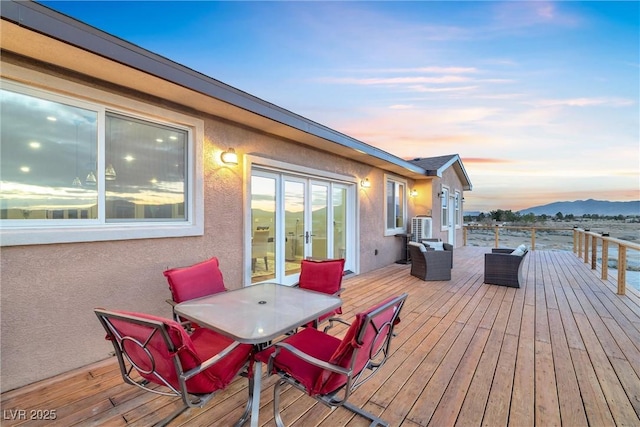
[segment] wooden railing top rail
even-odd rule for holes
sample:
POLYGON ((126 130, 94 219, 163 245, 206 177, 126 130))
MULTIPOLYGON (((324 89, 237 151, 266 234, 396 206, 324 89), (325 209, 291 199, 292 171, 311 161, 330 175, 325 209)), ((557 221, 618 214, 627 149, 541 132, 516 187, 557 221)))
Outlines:
POLYGON ((584 229, 576 228, 575 231, 582 232, 587 235, 591 236, 622 246, 632 249, 640 251, 640 244, 638 243, 628 241, 608 236, 602 234, 597 232, 588 231, 584 229))

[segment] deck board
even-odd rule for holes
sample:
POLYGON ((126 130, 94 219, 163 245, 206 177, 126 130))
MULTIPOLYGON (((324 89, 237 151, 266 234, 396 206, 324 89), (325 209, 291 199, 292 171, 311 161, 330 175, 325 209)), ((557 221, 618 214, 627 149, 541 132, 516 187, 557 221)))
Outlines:
MULTIPOLYGON (((381 417, 394 426, 522 426, 545 425, 586 426, 640 425, 640 292, 631 288, 625 296, 616 295, 615 279, 600 280, 600 272, 569 251, 530 251, 523 264, 524 286, 518 289, 482 284, 485 247, 456 248, 451 281, 426 282, 409 275, 410 266, 397 264, 344 280, 343 317, 350 321, 354 315, 388 296, 409 292, 388 363, 352 395, 352 402, 381 417)), ((178 408, 179 400, 153 395, 123 383, 114 358, 51 379, 2 394, 3 426, 149 426, 178 408), (54 422, 10 419, 17 409, 55 409, 58 417, 54 422)), ((365 426, 367 421, 342 408, 333 411, 294 389, 284 388, 281 401, 283 417, 293 427, 365 426)), ((247 393, 247 380, 239 377, 204 408, 187 410, 170 426, 231 426, 244 410, 247 393)), ((263 377, 259 425, 273 426, 273 377, 263 377)), ((341 337, 347 329, 338 325, 331 332, 341 337)))

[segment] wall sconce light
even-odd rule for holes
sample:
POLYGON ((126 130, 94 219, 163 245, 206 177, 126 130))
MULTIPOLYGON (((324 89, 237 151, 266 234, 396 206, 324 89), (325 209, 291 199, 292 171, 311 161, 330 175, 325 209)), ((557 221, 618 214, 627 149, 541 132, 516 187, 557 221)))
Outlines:
POLYGON ((116 172, 112 164, 108 164, 107 168, 105 170, 105 179, 109 181, 117 180, 116 179, 116 172))
POLYGON ((371 184, 368 178, 365 178, 365 179, 361 181, 361 187, 364 188, 370 188, 371 186, 371 184))
POLYGON ((414 190, 411 190, 410 195, 412 197, 417 197, 418 195, 418 191, 416 189, 412 189, 414 190))
POLYGON ((233 148, 230 148, 226 151, 222 152, 221 156, 221 160, 224 164, 231 165, 237 165, 238 163, 238 157, 233 148))
POLYGON ((442 198, 443 194, 443 192, 438 192, 437 195, 438 198, 442 198))

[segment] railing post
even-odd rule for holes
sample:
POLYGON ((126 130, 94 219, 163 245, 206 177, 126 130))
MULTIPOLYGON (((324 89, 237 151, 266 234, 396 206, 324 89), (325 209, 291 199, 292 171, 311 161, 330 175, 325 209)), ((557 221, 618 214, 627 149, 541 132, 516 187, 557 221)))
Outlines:
POLYGON ((588 263, 589 261, 589 250, 590 236, 587 232, 590 230, 586 229, 585 228, 584 239, 584 263, 588 263))
POLYGON ((602 247, 602 261, 601 276, 602 280, 607 280, 608 278, 608 240, 604 239, 603 238, 602 247))
POLYGON ((583 230, 578 230, 578 250, 577 254, 578 258, 581 258, 582 257, 583 249, 583 243, 584 235, 583 230))
POLYGON ((626 270, 627 266, 626 255, 626 247, 618 243, 618 292, 616 292, 620 295, 625 295, 626 289, 626 270))
POLYGON ((467 232, 468 230, 466 226, 464 227, 463 228, 463 246, 467 246, 467 232))
POLYGON ((535 250, 536 231, 535 227, 532 227, 531 230, 531 250, 535 250))
POLYGON ((498 248, 499 246, 499 227, 497 226, 495 226, 495 232, 494 230, 495 236, 495 248, 498 248))
POLYGON ((594 270, 596 269, 597 253, 597 247, 598 239, 595 235, 591 237, 592 241, 591 256, 591 269, 594 270))
POLYGON ((579 242, 578 239, 579 234, 578 230, 576 226, 574 226, 573 231, 573 250, 574 254, 578 253, 579 242))

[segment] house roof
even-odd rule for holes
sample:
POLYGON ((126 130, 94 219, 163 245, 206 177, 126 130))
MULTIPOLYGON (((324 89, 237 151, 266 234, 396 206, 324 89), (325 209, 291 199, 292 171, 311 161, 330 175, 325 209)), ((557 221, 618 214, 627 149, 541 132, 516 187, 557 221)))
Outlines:
POLYGON ((445 170, 451 167, 453 167, 463 185, 463 190, 472 190, 472 185, 460 158, 458 154, 448 155, 425 158, 416 158, 410 161, 410 162, 419 166, 425 170, 428 176, 433 176, 442 177, 445 170))
POLYGON ((34 2, 12 1, 3 0, 0 12, 3 21, 0 27, 0 46, 5 50, 93 77, 129 89, 155 96, 268 133, 334 153, 384 170, 415 179, 429 179, 427 171, 418 164, 403 159, 242 91, 168 59, 34 2))

